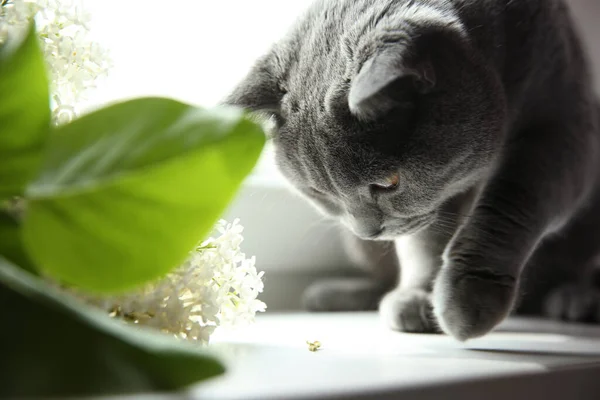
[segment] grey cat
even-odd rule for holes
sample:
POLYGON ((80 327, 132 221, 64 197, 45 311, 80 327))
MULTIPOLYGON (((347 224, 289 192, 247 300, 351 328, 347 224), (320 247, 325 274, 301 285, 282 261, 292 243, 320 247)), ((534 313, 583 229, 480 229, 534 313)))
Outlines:
MULTIPOLYGON (((272 135, 278 166, 295 188, 327 215, 337 218, 362 240, 394 241, 400 263, 399 285, 393 273, 381 272, 370 281, 322 284, 308 291, 308 304, 317 309, 361 309, 378 303, 381 316, 392 329, 411 332, 433 332, 441 330, 462 341, 488 333, 514 309, 532 313, 547 312, 559 319, 600 321, 600 295, 587 276, 600 261, 600 220, 599 109, 585 55, 563 0, 319 0, 300 18, 291 31, 261 58, 225 102, 268 116, 274 123, 272 135)), ((372 252, 380 243, 365 244, 372 252)))

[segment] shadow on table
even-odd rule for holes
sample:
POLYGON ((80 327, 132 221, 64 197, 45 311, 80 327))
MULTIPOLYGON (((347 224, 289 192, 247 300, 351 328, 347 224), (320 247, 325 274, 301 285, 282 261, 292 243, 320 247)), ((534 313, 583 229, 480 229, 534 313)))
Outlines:
POLYGON ((530 333, 540 334, 541 333, 563 335, 586 338, 595 338, 600 339, 600 324, 585 324, 556 321, 546 319, 542 319, 511 317, 494 330, 497 332, 530 333))

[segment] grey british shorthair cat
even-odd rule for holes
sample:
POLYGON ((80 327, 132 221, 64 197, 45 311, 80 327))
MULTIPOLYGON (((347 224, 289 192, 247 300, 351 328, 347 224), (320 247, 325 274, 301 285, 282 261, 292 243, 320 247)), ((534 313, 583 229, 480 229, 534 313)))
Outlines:
MULTIPOLYGON (((600 260, 600 220, 599 109, 586 59, 567 8, 562 0, 321 0, 316 2, 281 41, 259 60, 225 102, 265 114, 275 122, 272 136, 279 168, 292 184, 324 213, 338 219, 363 240, 394 241, 400 263, 399 284, 382 298, 378 309, 390 328, 412 332, 432 332, 440 329, 461 341, 487 334, 517 306, 526 313, 546 311, 560 319, 600 321, 599 293, 585 276, 600 260)), ((350 284, 334 282, 311 289, 308 300, 314 309, 369 309, 395 282, 394 274, 381 273, 372 280, 350 284)))

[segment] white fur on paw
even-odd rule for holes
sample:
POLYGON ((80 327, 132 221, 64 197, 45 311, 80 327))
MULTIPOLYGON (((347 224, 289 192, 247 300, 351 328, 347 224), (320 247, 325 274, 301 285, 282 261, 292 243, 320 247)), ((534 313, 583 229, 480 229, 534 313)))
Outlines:
POLYGON ((385 295, 379 306, 380 316, 385 324, 392 329, 404 332, 419 333, 429 333, 440 332, 433 317, 430 298, 430 294, 422 290, 415 289, 409 290, 403 290, 397 289, 385 295))

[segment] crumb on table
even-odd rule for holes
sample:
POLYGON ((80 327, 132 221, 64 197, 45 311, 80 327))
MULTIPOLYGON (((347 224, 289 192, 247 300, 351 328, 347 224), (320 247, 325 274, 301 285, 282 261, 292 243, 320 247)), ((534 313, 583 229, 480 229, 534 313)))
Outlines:
POLYGON ((321 344, 319 341, 315 341, 313 342, 307 341, 306 343, 309 345, 308 350, 312 352, 316 352, 321 346, 321 344))

